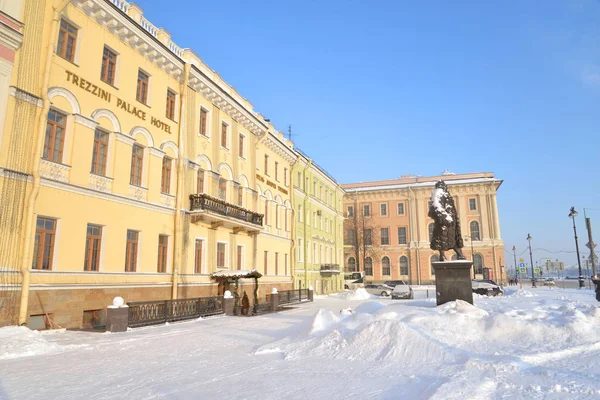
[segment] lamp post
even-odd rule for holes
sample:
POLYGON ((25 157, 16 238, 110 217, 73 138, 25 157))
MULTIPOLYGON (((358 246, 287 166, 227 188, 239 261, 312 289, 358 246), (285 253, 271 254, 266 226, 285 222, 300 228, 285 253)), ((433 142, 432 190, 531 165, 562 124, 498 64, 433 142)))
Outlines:
POLYGON ((534 275, 534 269, 532 257, 531 244, 531 240, 532 238, 529 233, 526 239, 527 241, 528 239, 528 246, 530 257, 530 262, 532 274, 532 288, 535 288, 536 286, 534 275))
POLYGON ((573 221, 574 239, 575 237, 576 251, 578 264, 579 278, 579 287, 580 289, 584 287, 584 279, 582 275, 582 270, 579 252, 577 235, 576 230, 575 218, 578 214, 574 207, 571 207, 570 212, 568 215, 573 221))
POLYGON ((516 277, 518 277, 519 274, 518 274, 516 258, 516 248, 517 247, 513 246, 512 251, 513 251, 514 259, 515 276, 516 277))
POLYGON ((472 253, 473 272, 473 279, 476 279, 476 272, 474 260, 474 254, 472 237, 466 236, 465 236, 464 240, 470 240, 472 253))

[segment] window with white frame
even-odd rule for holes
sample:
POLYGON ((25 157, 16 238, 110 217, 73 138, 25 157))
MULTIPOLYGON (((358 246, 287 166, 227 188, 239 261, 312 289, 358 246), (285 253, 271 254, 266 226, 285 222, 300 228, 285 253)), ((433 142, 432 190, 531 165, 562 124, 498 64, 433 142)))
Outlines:
POLYGON ((384 203, 380 204, 380 215, 383 216, 387 216, 387 203, 384 203))
POLYGON ((477 209, 477 203, 476 198, 470 198, 469 201, 469 210, 472 211, 476 211, 477 209))
POLYGON ((400 215, 404 215, 405 212, 404 207, 404 203, 402 202, 398 203, 397 204, 397 214, 400 215))
POLYGON ((218 242, 217 245, 217 268, 228 268, 227 263, 227 243, 222 242, 218 242))

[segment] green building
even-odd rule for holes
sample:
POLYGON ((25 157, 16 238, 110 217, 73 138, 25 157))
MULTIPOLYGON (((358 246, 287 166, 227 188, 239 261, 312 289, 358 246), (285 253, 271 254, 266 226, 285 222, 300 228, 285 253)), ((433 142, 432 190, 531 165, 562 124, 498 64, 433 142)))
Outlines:
POLYGON ((316 294, 324 294, 342 291, 344 287, 343 274, 343 196, 345 192, 335 180, 299 149, 295 148, 299 158, 292 170, 294 221, 294 273, 295 287, 305 288, 312 286, 316 294))

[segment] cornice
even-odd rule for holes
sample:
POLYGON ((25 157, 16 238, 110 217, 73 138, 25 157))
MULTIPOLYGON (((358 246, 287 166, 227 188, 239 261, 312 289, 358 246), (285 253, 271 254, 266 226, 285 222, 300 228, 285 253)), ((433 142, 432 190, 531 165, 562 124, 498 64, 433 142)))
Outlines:
POLYGON ((73 0, 73 4, 93 19, 99 24, 105 27, 123 41, 128 44, 146 58, 177 80, 181 81, 183 76, 184 62, 177 56, 173 54, 173 50, 162 44, 154 34, 147 31, 133 20, 122 10, 113 5, 110 1, 98 0, 73 0))
POLYGON ((135 143, 135 139, 132 137, 128 135, 124 134, 120 132, 114 132, 116 140, 127 144, 131 146, 135 143))
POLYGON ((189 86, 198 92, 204 97, 236 121, 241 124, 249 131, 258 137, 262 137, 267 131, 268 127, 254 115, 254 113, 248 110, 203 72, 193 64, 190 70, 189 86))
POLYGON ((297 155, 291 149, 287 147, 283 144, 276 138, 269 132, 263 142, 265 146, 271 150, 274 153, 285 159, 289 164, 289 165, 293 165, 297 159, 297 155))
POLYGON ((18 99, 29 103, 37 107, 42 107, 43 103, 42 99, 32 94, 22 90, 13 86, 9 86, 9 94, 18 99))
POLYGON ((16 51, 21 45, 23 38, 23 34, 20 32, 9 26, 4 23, 0 22, 0 44, 8 48, 13 51, 16 51))

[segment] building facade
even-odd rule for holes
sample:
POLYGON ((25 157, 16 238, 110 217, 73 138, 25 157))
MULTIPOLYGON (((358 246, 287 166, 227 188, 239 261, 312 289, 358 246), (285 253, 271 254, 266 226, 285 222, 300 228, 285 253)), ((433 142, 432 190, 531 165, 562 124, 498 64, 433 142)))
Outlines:
POLYGON ((319 294, 329 293, 344 290, 342 273, 344 268, 343 245, 343 190, 337 182, 304 153, 297 149, 299 157, 293 172, 293 198, 295 214, 295 282, 298 288, 306 288, 310 286, 319 294))
POLYGON ((433 231, 433 221, 428 215, 430 198, 436 182, 441 179, 445 181, 454 200, 460 220, 464 245, 463 252, 467 258, 474 261, 475 275, 479 279, 489 272, 492 278, 502 282, 507 278, 504 263, 504 245, 501 238, 496 193, 502 182, 491 173, 453 174, 445 171, 444 175, 428 177, 405 176, 395 180, 348 184, 341 185, 346 192, 344 199, 344 209, 346 216, 344 227, 345 243, 344 251, 347 272, 364 271, 366 281, 379 282, 395 279, 402 279, 414 284, 429 284, 434 282, 435 278, 431 263, 438 260, 438 252, 430 249, 430 237, 433 231))
POLYGON ((2 209, 0 213, 0 303, 9 304, 0 317, 0 324, 18 323, 40 328, 50 320, 63 327, 79 327, 95 319, 116 295, 130 301, 221 295, 225 289, 210 279, 210 272, 231 269, 258 269, 262 274, 259 297, 273 288, 289 289, 293 287, 291 170, 297 159, 292 145, 239 94, 191 50, 178 47, 165 29, 155 27, 144 16, 140 6, 120 0, 23 0, 23 46, 16 51, 0 145, 0 185, 2 189, 2 209))

